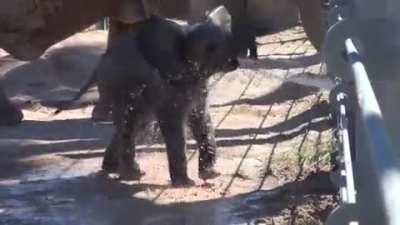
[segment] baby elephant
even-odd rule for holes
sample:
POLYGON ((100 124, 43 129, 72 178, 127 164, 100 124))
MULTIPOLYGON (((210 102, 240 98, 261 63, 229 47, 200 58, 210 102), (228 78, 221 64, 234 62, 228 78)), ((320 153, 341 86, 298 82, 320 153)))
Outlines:
MULTIPOLYGON (((134 32, 121 39, 110 48, 102 57, 95 72, 99 89, 111 93, 113 102, 113 119, 116 129, 111 142, 106 149, 102 165, 103 171, 119 173, 121 179, 139 179, 144 174, 135 159, 135 137, 148 123, 156 119, 159 125, 166 144, 170 176, 174 186, 192 185, 193 181, 187 176, 187 163, 185 153, 186 144, 185 135, 185 123, 188 122, 199 149, 199 178, 208 179, 219 175, 214 169, 216 154, 216 146, 214 132, 207 106, 207 79, 213 74, 219 72, 228 72, 236 69, 238 65, 237 57, 234 50, 230 24, 230 15, 224 7, 218 7, 209 14, 204 22, 198 24, 183 26, 169 20, 153 16, 146 21, 134 32)), ((86 84, 85 88, 91 85, 86 84)))

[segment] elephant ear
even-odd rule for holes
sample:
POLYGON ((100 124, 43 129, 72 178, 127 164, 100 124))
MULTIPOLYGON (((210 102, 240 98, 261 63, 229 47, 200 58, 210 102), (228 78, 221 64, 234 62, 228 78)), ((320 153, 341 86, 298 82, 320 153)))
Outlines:
POLYGON ((207 21, 217 26, 226 31, 231 31, 231 16, 227 9, 223 6, 218 6, 210 12, 207 16, 207 21))

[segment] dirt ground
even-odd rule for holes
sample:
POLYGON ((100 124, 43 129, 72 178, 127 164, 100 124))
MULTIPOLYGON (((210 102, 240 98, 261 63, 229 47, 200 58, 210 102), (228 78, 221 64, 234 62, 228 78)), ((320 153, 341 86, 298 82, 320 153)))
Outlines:
POLYGON ((259 38, 261 59, 257 62, 243 59, 240 70, 223 75, 215 75, 210 81, 211 94, 210 98, 212 118, 216 128, 217 141, 219 148, 217 168, 222 175, 205 183, 197 177, 197 154, 194 140, 189 140, 188 146, 189 174, 196 182, 196 186, 189 188, 174 188, 170 187, 164 144, 158 133, 148 132, 139 142, 138 159, 146 174, 140 182, 121 182, 112 177, 106 177, 98 173, 103 152, 110 138, 113 128, 111 123, 94 123, 89 119, 97 94, 94 87, 80 102, 83 106, 52 116, 54 110, 36 103, 70 98, 77 90, 89 75, 105 46, 105 33, 101 31, 80 33, 53 47, 40 59, 32 62, 21 62, 4 55, 0 60, 0 75, 9 96, 24 109, 25 120, 17 127, 0 127, 0 224, 9 225, 29 224, 36 225, 112 225, 134 224, 139 225, 193 225, 292 224, 307 225, 322 224, 335 205, 335 196, 328 176, 332 134, 327 100, 327 91, 333 84, 324 77, 319 55, 305 38, 302 28, 297 27, 275 35, 259 38))

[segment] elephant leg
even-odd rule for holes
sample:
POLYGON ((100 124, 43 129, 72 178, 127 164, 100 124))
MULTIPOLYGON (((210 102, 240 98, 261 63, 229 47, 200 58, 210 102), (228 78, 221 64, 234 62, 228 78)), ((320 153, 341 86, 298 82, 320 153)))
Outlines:
POLYGON ((23 115, 21 110, 17 108, 14 104, 10 102, 1 86, 0 87, 0 126, 9 125, 7 126, 14 125, 15 125, 21 122, 23 118, 23 115))
POLYGON ((111 142, 107 147, 104 154, 102 165, 102 170, 106 172, 107 173, 112 173, 117 172, 119 164, 118 161, 118 137, 115 132, 112 138, 111 142))
POLYGON ((172 114, 163 112, 159 117, 160 129, 165 141, 167 150, 167 155, 169 166, 170 177, 172 182, 172 185, 177 187, 184 186, 191 186, 195 183, 188 177, 187 172, 187 161, 185 153, 186 145, 185 135, 184 120, 181 116, 177 113, 172 114))
POLYGON ((135 23, 128 23, 122 22, 118 20, 111 18, 110 19, 110 20, 107 43, 107 49, 108 49, 122 37, 126 35, 129 32, 135 29, 140 23, 140 21, 139 21, 135 23))
POLYGON ((203 179, 210 179, 215 177, 219 175, 219 173, 215 171, 214 167, 216 159, 216 151, 217 147, 215 139, 215 134, 211 119, 206 102, 206 96, 204 96, 200 103, 194 107, 189 117, 189 125, 197 144, 199 151, 199 177, 203 179))
MULTIPOLYGON (((112 116, 112 95, 108 89, 100 88, 100 86, 98 90, 99 92, 99 99, 94 108, 92 112, 92 119, 96 121, 107 121, 111 120, 112 116)), ((139 22, 134 24, 130 24, 119 21, 114 19, 110 19, 110 26, 109 28, 107 50, 122 37, 139 26, 141 23, 139 22)))
POLYGON ((252 59, 258 59, 258 54, 257 45, 256 38, 257 37, 253 36, 252 35, 251 40, 249 44, 249 57, 252 59))
POLYGON ((141 120, 137 116, 137 112, 131 107, 132 102, 128 94, 122 93, 119 97, 114 99, 113 107, 113 111, 115 112, 114 118, 114 122, 116 129, 116 145, 118 157, 118 172, 120 176, 120 179, 127 180, 138 180, 145 174, 140 169, 135 157, 135 149, 134 136, 138 129, 137 123, 141 120))

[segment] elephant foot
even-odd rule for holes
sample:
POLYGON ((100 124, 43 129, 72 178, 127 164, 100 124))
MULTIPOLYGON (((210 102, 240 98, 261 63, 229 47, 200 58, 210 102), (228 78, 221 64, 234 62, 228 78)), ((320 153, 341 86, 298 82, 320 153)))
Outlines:
POLYGON ((146 175, 145 174, 145 172, 140 169, 138 164, 136 163, 132 166, 125 165, 121 163, 118 169, 119 175, 119 179, 122 180, 129 180, 127 181, 134 180, 140 180, 142 176, 146 175))
POLYGON ((258 60, 258 56, 257 55, 255 56, 250 55, 249 58, 253 60, 258 60))
POLYGON ((107 105, 108 106, 102 105, 95 105, 92 112, 92 120, 97 121, 111 121, 112 119, 112 114, 111 107, 107 105))
POLYGON ((0 107, 0 126, 10 126, 18 124, 22 121, 23 117, 23 114, 21 110, 11 103, 8 103, 0 107))
POLYGON ((253 60, 258 60, 258 53, 256 52, 251 52, 250 50, 249 58, 253 60))
POLYGON ((208 168, 199 170, 199 177, 204 180, 211 179, 212 179, 219 176, 221 174, 215 170, 215 169, 211 167, 212 168, 208 168))
POLYGON ((116 173, 118 170, 118 162, 109 162, 105 160, 104 160, 102 164, 102 170, 106 173, 116 173))
POLYGON ((105 151, 102 163, 102 171, 106 173, 117 173, 118 171, 119 163, 118 158, 116 154, 117 150, 115 144, 115 138, 113 137, 112 141, 109 146, 108 145, 105 151))
POLYGON ((172 186, 175 187, 190 187, 195 185, 195 182, 191 179, 187 177, 184 177, 180 178, 176 178, 172 180, 172 186))

